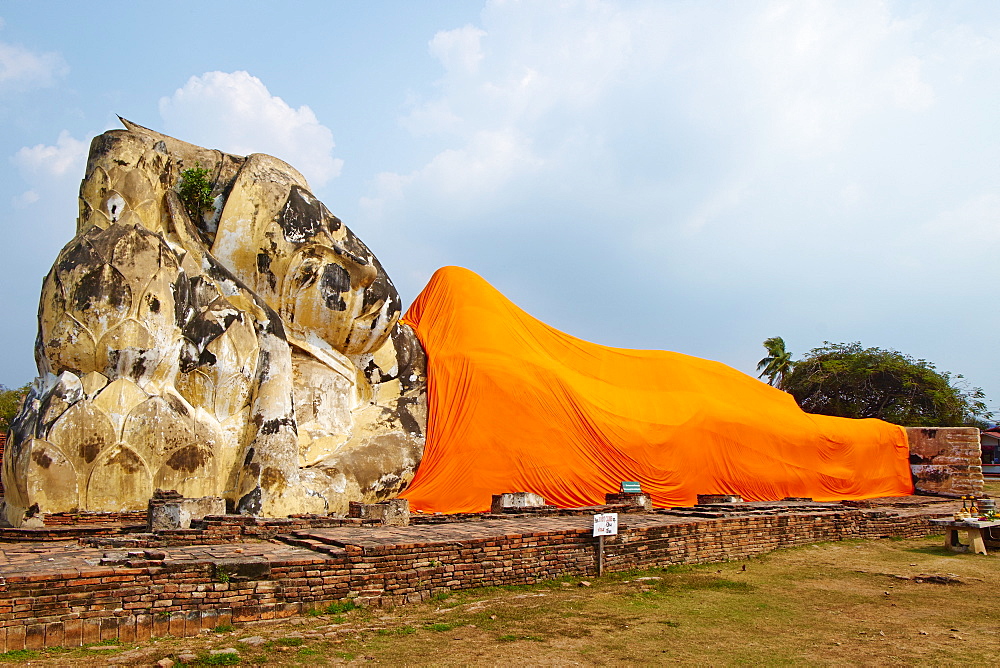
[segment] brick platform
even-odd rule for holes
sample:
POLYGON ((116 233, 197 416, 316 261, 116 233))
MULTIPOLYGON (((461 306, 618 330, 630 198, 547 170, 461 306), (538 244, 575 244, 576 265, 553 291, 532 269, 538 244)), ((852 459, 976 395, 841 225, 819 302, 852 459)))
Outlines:
MULTIPOLYGON (((427 600, 435 594, 477 586, 531 583, 563 575, 595 575, 596 547, 590 515, 520 515, 401 527, 307 526, 303 519, 278 522, 290 530, 269 541, 232 540, 224 544, 108 549, 67 542, 0 543, 0 651, 86 644, 115 637, 126 643, 163 635, 190 636, 217 625, 294 616, 346 597, 365 605, 391 605, 427 600)), ((627 514, 621 518, 619 535, 605 539, 605 569, 613 570, 738 559, 788 546, 848 538, 915 537, 934 532, 927 519, 952 512, 955 502, 914 497, 871 509, 832 504, 730 504, 627 514)), ((256 527, 253 518, 242 518, 239 527, 256 527)), ((218 527, 231 526, 222 518, 207 518, 218 527)))

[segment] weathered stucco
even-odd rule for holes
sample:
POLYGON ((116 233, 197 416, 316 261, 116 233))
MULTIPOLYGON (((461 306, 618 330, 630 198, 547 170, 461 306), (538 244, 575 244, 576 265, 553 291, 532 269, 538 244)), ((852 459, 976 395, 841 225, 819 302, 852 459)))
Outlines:
POLYGON ((910 450, 910 465, 915 487, 918 492, 956 496, 978 496, 982 494, 984 483, 981 464, 980 430, 974 427, 952 427, 930 428, 906 427, 910 450))
POLYGON ((275 516, 304 512, 346 512, 350 501, 372 502, 395 496, 411 479, 422 454, 426 413, 424 353, 411 329, 398 323, 401 302, 388 276, 369 249, 310 193, 306 180, 293 167, 268 155, 234 156, 188 144, 124 121, 127 129, 109 131, 94 139, 81 189, 77 235, 62 251, 42 285, 36 357, 39 375, 14 426, 3 464, 7 520, 18 526, 27 515, 78 510, 115 511, 143 509, 155 488, 178 490, 185 497, 221 496, 238 512, 275 516), (215 209, 192 221, 176 193, 182 171, 197 165, 210 171, 215 209))

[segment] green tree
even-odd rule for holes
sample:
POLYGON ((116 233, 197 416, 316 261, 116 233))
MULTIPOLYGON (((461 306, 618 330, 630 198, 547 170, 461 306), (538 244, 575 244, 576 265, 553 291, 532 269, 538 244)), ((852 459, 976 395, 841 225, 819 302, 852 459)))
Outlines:
POLYGON ((9 389, 0 383, 0 433, 6 433, 10 428, 12 422, 17 413, 20 408, 23 397, 27 395, 30 385, 30 383, 16 389, 9 389))
POLYGON ((993 414, 987 410, 982 389, 966 387, 962 376, 939 371, 928 361, 914 358, 894 350, 863 348, 859 342, 847 343, 824 342, 824 346, 812 350, 785 376, 782 388, 791 394, 806 412, 853 418, 878 418, 905 426, 982 426, 993 414))
POLYGON ((201 218, 203 213, 213 208, 212 187, 208 179, 209 170, 200 167, 200 162, 194 168, 186 169, 181 172, 178 188, 178 195, 192 221, 197 223, 201 218))
POLYGON ((791 352, 787 351, 782 337, 770 337, 762 343, 769 355, 757 363, 757 370, 761 372, 757 378, 768 377, 768 384, 784 389, 784 378, 791 371, 795 364, 791 352))

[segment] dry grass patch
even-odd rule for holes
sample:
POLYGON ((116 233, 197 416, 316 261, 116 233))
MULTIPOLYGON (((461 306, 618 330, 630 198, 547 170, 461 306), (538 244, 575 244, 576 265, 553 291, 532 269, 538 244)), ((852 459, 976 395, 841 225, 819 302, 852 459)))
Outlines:
POLYGON ((115 650, 49 650, 30 657, 34 665, 148 665, 185 647, 206 660, 211 649, 238 647, 241 665, 333 665, 375 662, 393 665, 606 665, 676 663, 691 665, 914 665, 950 664, 993 665, 1000 646, 1000 618, 993 603, 1000 584, 1000 562, 995 556, 955 555, 945 550, 941 536, 914 540, 846 541, 785 550, 748 561, 611 574, 603 578, 563 579, 528 587, 489 588, 459 592, 429 604, 386 610, 358 610, 212 634, 193 639, 165 639, 115 650), (935 573, 959 580, 959 584, 934 584, 913 578, 935 573), (254 649, 239 643, 239 638, 260 634, 270 641, 254 649))

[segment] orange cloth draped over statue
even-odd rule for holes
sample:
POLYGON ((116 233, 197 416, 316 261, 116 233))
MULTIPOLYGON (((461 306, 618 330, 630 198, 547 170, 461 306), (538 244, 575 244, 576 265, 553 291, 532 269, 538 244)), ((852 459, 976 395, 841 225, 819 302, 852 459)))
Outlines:
POLYGON ((438 270, 404 317, 422 342, 428 357, 428 421, 426 450, 413 482, 403 494, 414 510, 451 513, 488 510, 493 494, 524 491, 541 495, 547 502, 564 508, 601 504, 606 493, 618 491, 620 481, 638 481, 657 507, 693 505, 697 494, 738 494, 746 500, 778 500, 791 496, 826 501, 912 494, 907 439, 903 428, 874 419, 856 420, 803 413, 790 395, 723 364, 667 351, 617 349, 586 342, 558 331, 525 313, 474 272, 454 266, 438 270))

